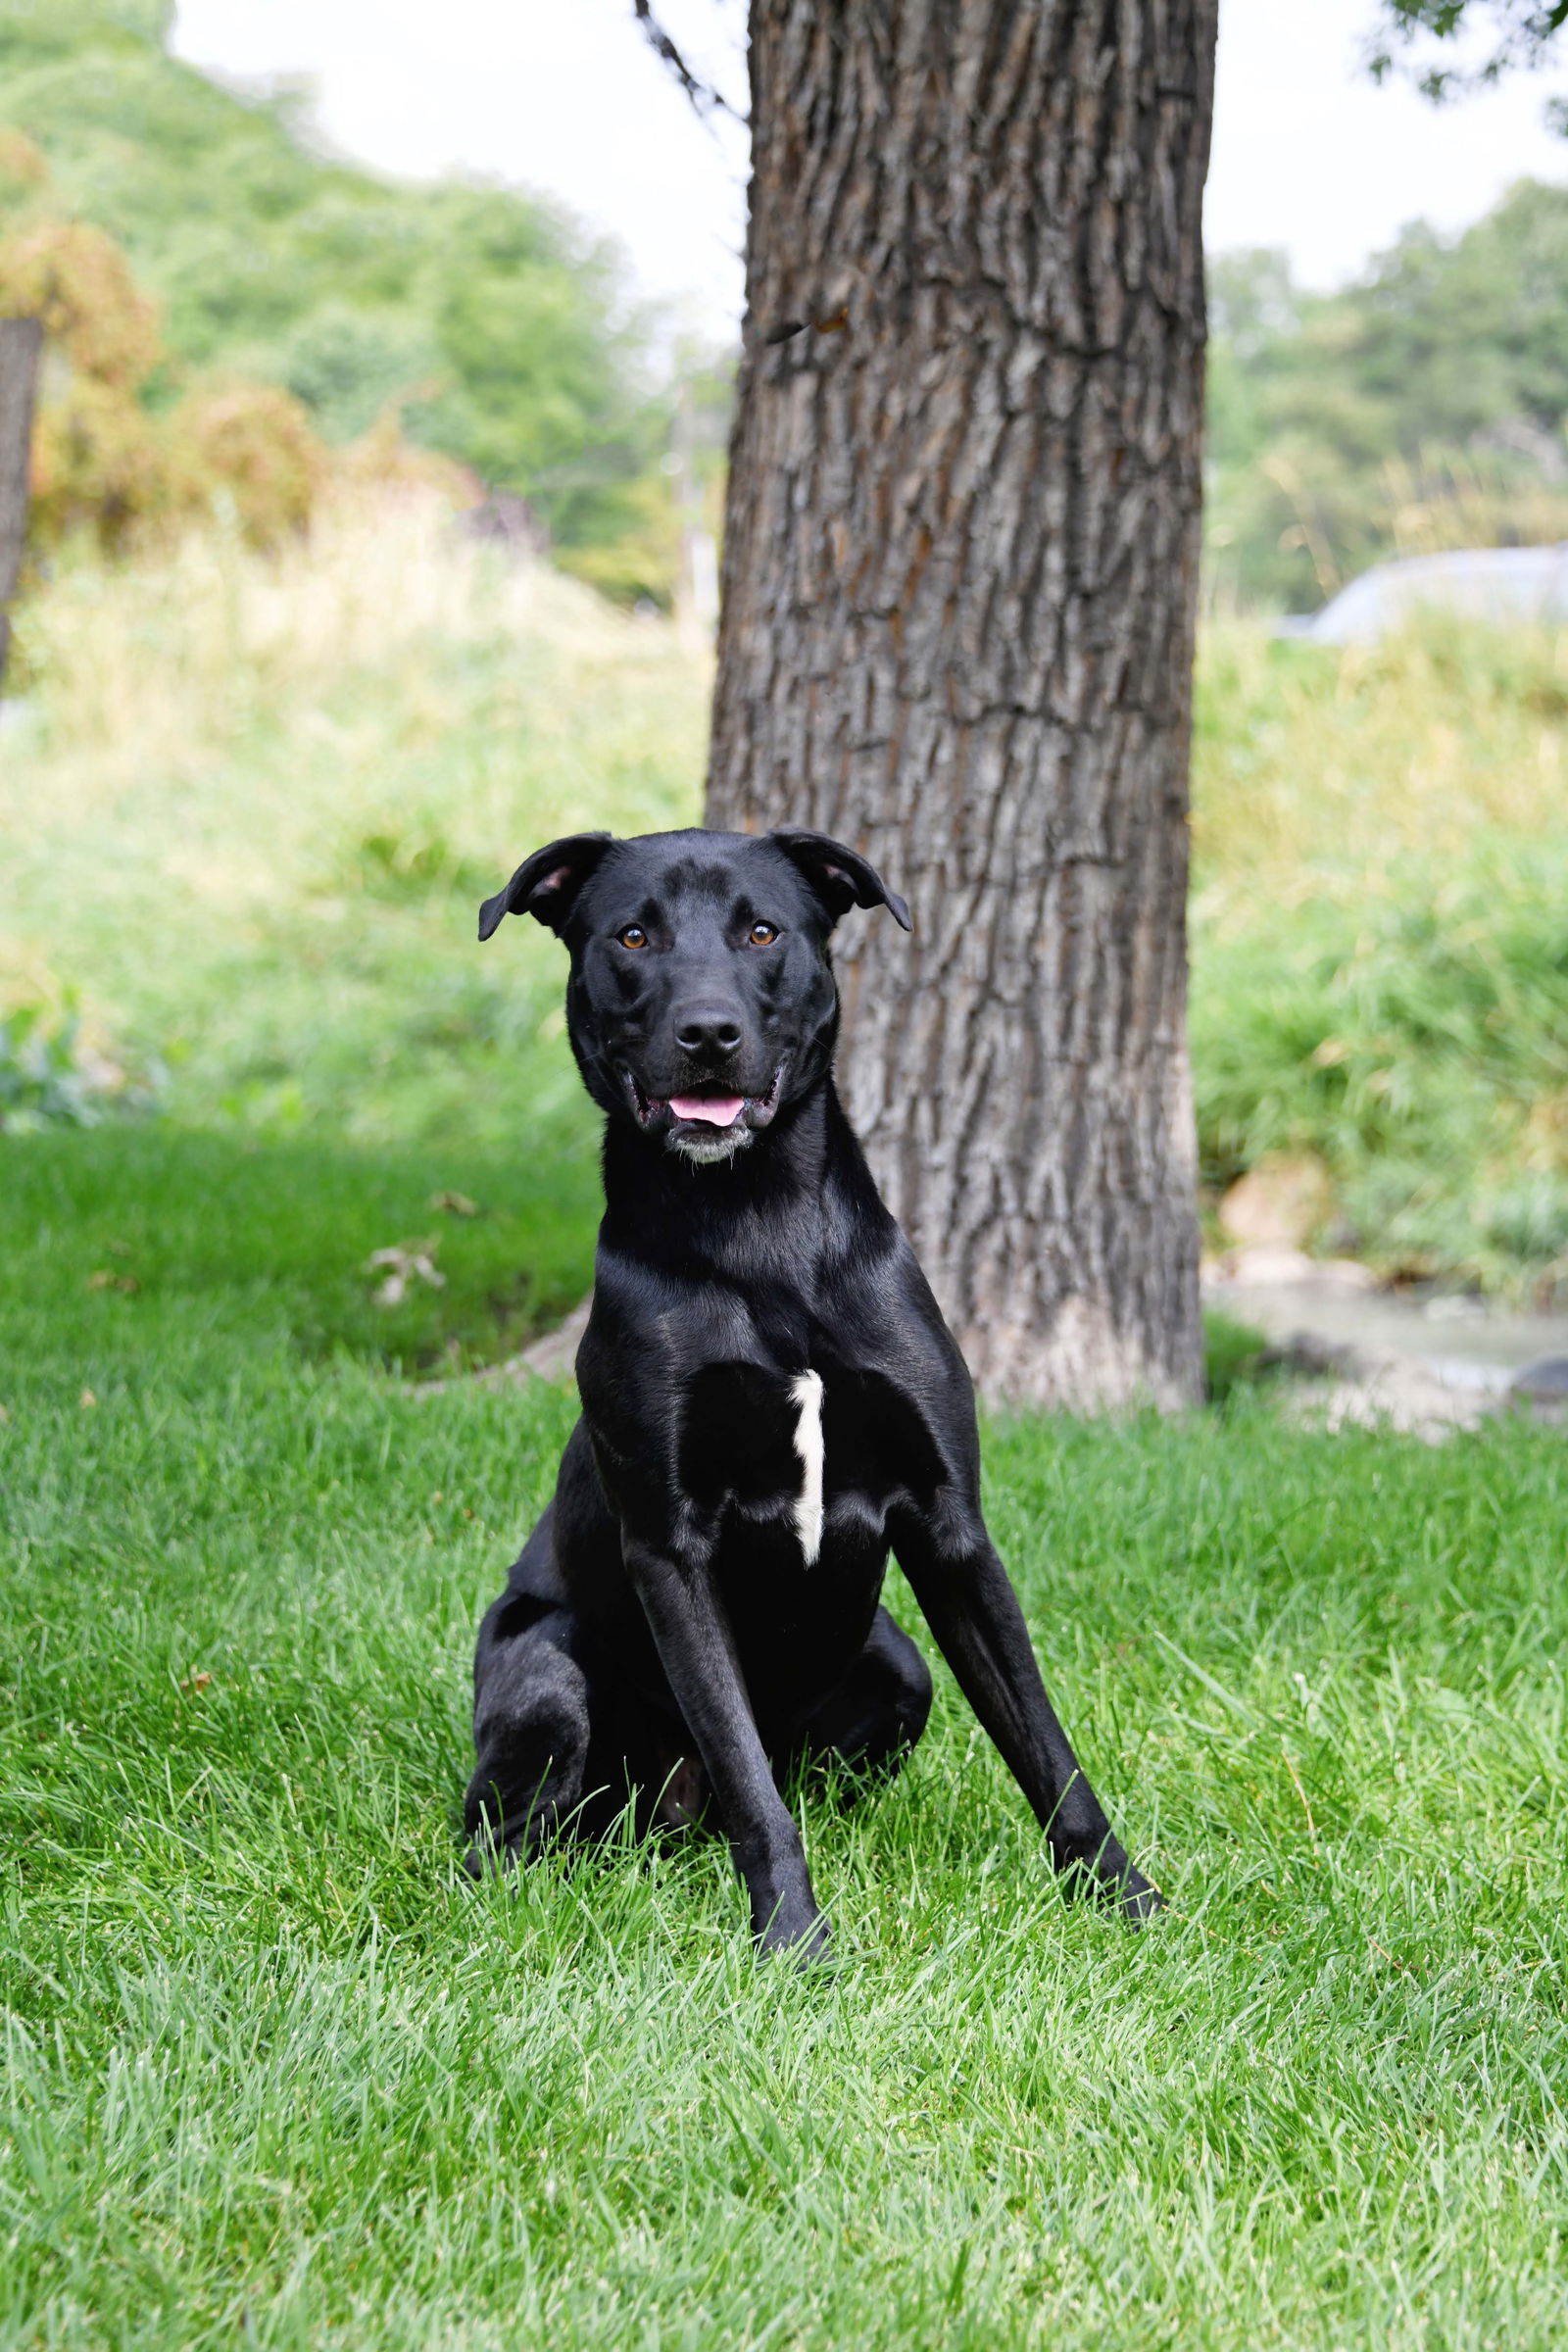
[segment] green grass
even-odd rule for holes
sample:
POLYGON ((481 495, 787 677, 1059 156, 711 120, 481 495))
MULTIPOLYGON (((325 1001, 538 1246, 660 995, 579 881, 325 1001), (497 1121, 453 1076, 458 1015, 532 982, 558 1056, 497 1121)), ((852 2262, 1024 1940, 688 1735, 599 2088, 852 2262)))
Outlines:
POLYGON ((1447 1446, 1289 1430, 1241 1391, 1224 1412, 1171 1425, 1015 1424, 989 1434, 989 1505, 1064 1713, 1121 1826, 1171 1896, 1171 1914, 1144 1938, 1059 1899, 1021 1802, 944 1676, 929 1739, 889 1796, 853 1812, 808 1802, 804 1830, 844 1958, 826 1982, 754 1962, 728 1862, 714 1845, 540 1866, 516 1889, 472 1890, 457 1868, 474 1621, 547 1492, 572 1406, 556 1391, 408 1393, 343 1280, 369 1228, 357 1185, 300 1152, 233 1156, 102 1131, 0 1142, 0 1464, 7 1562, 0 1748, 6 2124, 0 2140, 0 2343, 32 2346, 858 2345, 1544 2346, 1559 2341, 1568 2295, 1568 2070, 1562 1434, 1511 1427, 1447 1446), (139 1269, 135 1294, 84 1287, 102 1261, 139 1269))

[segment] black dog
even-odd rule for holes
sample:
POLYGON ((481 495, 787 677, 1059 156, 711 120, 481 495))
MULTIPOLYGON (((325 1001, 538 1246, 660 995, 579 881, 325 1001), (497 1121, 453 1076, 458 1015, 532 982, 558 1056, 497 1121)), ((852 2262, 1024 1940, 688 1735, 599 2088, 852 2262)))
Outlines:
POLYGON ((477 1769, 468 1792, 469 1869, 531 1852, 560 1826, 602 1832, 632 1797, 640 1826, 716 1817, 728 1838, 760 1944, 819 1953, 828 1940, 780 1782, 809 1758, 896 1769, 925 1728, 932 1684, 918 1649, 878 1603, 891 1545, 956 1676, 1042 1823, 1055 1865, 1109 1892, 1138 1923, 1160 1899, 1118 1844, 1048 1700, 1016 1598, 983 1522, 971 1380, 906 1239, 878 1196, 830 1076, 839 1014, 827 936, 848 907, 885 906, 907 930, 908 910, 861 857, 824 836, 792 828, 759 838, 690 830, 617 842, 597 833, 561 840, 531 856, 480 912, 481 941, 511 912, 532 912, 569 947, 568 1032, 585 1084, 606 1116, 605 1194, 591 1318, 576 1360, 583 1411, 563 1458, 556 1494, 482 1625, 475 1665, 477 1769))

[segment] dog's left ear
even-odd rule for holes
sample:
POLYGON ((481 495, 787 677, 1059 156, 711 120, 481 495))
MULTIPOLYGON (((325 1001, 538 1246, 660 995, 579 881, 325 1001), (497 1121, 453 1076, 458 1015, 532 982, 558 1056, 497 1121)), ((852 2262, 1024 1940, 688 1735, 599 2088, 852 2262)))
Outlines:
POLYGON ((790 827, 773 829, 766 838, 779 847, 798 867, 835 923, 852 906, 867 908, 885 905, 901 927, 909 932, 912 927, 908 906, 901 896, 887 887, 869 862, 853 850, 827 836, 804 829, 790 827))
POLYGON ((507 913, 530 913, 560 936, 579 893, 611 846, 612 837, 605 831, 563 838, 534 853, 516 869, 506 888, 481 904, 477 936, 481 942, 488 940, 507 913))

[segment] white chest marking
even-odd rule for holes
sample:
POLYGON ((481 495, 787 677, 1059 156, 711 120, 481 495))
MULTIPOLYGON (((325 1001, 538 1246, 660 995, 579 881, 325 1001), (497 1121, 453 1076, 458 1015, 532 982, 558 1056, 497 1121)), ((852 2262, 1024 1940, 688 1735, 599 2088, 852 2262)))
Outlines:
POLYGON ((823 1383, 819 1374, 809 1369, 795 1378, 790 1387, 791 1401, 799 1408, 793 1447, 803 1466, 802 1492, 794 1509, 795 1524, 806 1566, 811 1566, 819 1557, 824 1519, 823 1483, 825 1451, 821 1416, 823 1383))

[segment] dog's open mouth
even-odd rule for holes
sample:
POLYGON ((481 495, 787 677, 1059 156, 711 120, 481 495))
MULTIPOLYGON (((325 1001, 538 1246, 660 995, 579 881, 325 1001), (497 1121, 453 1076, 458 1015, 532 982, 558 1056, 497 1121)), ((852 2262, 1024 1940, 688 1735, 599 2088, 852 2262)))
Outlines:
POLYGON ((768 1125, 779 1105, 784 1070, 782 1062, 775 1070, 766 1091, 759 1095, 740 1095, 714 1084, 703 1084, 665 1098, 649 1095, 629 1068, 622 1073, 638 1124, 648 1131, 665 1130, 672 1140, 714 1141, 726 1133, 735 1142, 768 1125))

